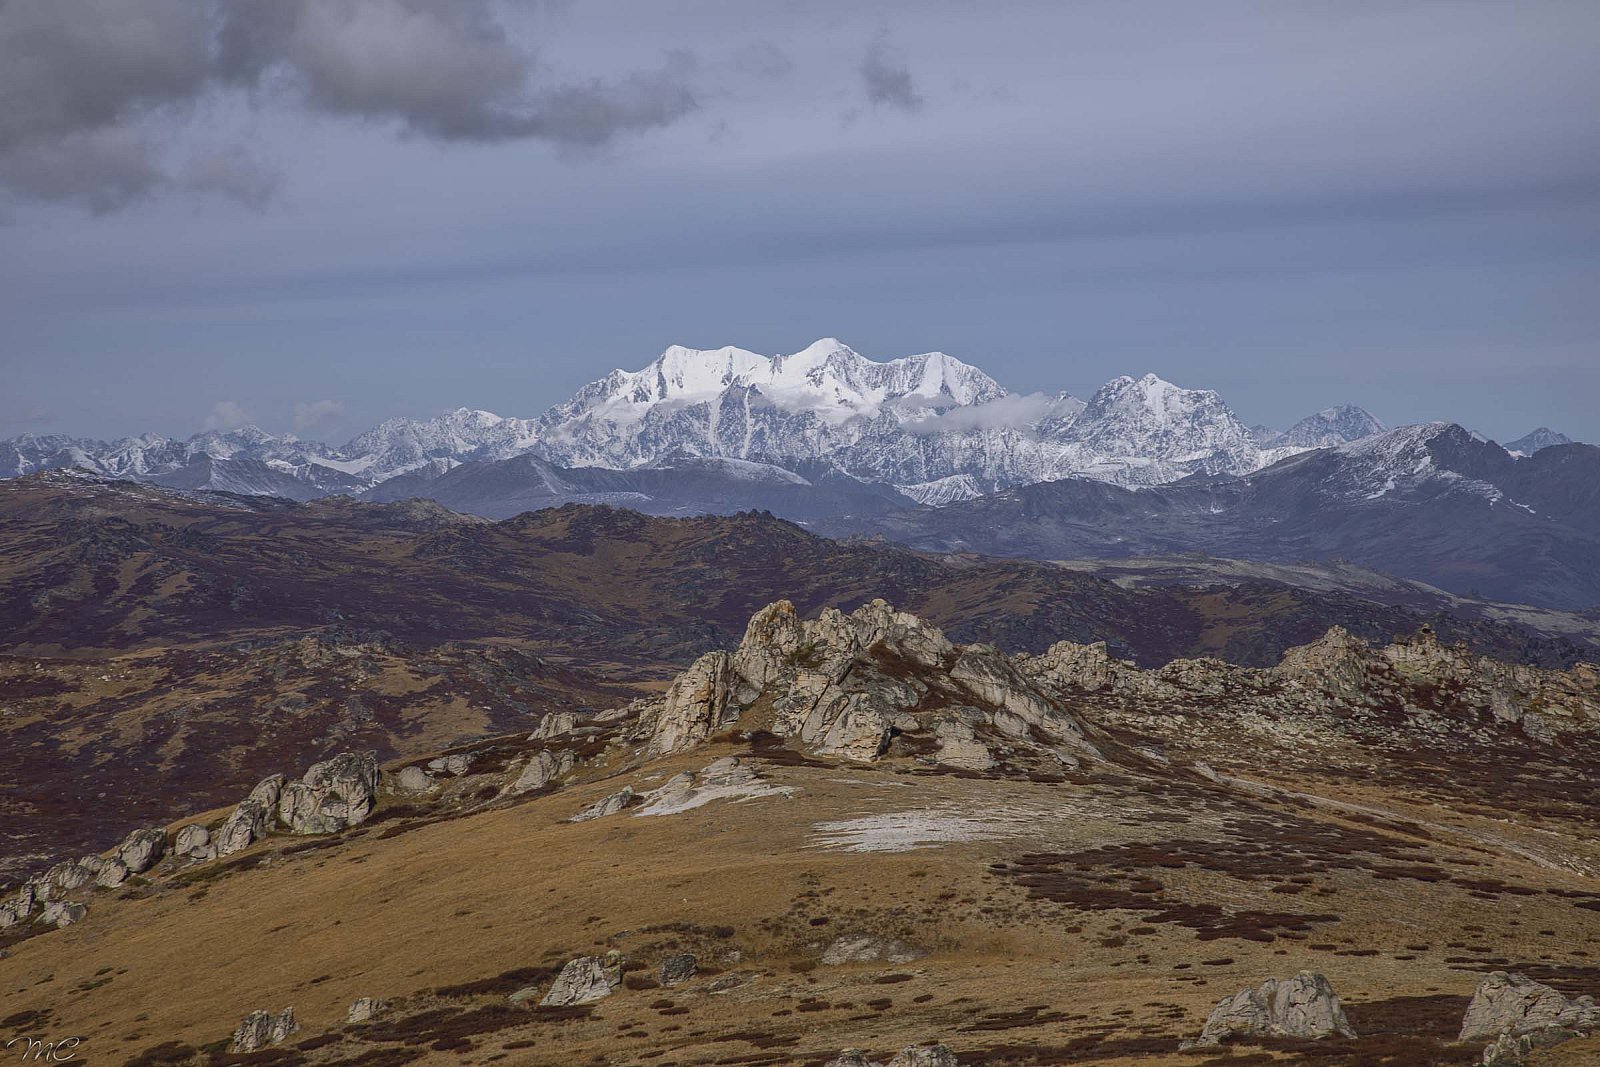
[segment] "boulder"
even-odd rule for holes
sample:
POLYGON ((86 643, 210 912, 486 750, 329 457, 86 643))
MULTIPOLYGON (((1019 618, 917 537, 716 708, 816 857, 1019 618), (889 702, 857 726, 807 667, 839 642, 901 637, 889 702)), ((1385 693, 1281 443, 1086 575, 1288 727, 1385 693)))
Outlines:
POLYGON ((211 831, 196 822, 178 827, 178 832, 173 838, 173 852, 190 859, 200 859, 208 850, 214 856, 217 850, 211 847, 211 831))
MULTIPOLYGON (((380 779, 380 772, 374 752, 354 753, 345 752, 311 766, 301 778, 305 784, 324 793, 340 805, 345 826, 352 826, 364 821, 376 802, 380 779)), ((324 801, 325 810, 330 806, 324 801)))
POLYGON ((549 749, 542 749, 533 755, 518 777, 508 789, 511 794, 520 794, 541 789, 558 779, 570 774, 576 762, 571 752, 552 753, 549 749))
POLYGON ((117 848, 115 856, 126 868, 130 874, 142 874, 155 865, 164 856, 166 845, 166 834, 163 828, 156 827, 137 830, 130 833, 117 848))
POLYGON ((83 920, 87 914, 87 907, 82 903, 70 901, 53 901, 45 905, 39 919, 42 923, 62 928, 83 920))
POLYGON ((927 956, 927 950, 898 939, 886 938, 860 934, 841 936, 828 945, 821 958, 823 965, 836 966, 845 964, 883 961, 896 964, 909 962, 927 956))
POLYGON ((471 754, 457 753, 434 758, 428 762, 427 769, 434 774, 441 774, 454 777, 466 773, 472 761, 471 754))
POLYGON ((397 791, 405 793, 422 793, 433 789, 435 784, 433 779, 422 767, 413 765, 404 768, 395 775, 394 782, 397 791))
POLYGON ((76 861, 67 861, 53 865, 34 881, 35 891, 40 900, 46 901, 60 899, 67 893, 90 884, 94 881, 96 871, 76 861))
POLYGON ((1554 1028, 1577 1032, 1600 1030, 1600 1012, 1591 996, 1570 999, 1551 987, 1518 974, 1496 971, 1485 977, 1480 983, 1466 1012, 1458 1039, 1463 1042, 1492 1037, 1504 1033, 1519 1036, 1554 1028))
POLYGON ((289 782, 282 787, 277 806, 278 821, 290 832, 296 834, 320 834, 336 832, 363 822, 372 809, 378 793, 380 774, 375 755, 371 752, 359 754, 346 752, 311 766, 299 782, 289 782))
POLYGON ((918 1046, 906 1046, 889 1062, 888 1067, 958 1067, 958 1062, 954 1053, 948 1046, 941 1044, 918 1046))
POLYGON ((242 850, 254 842, 265 837, 272 818, 271 810, 261 801, 252 796, 239 804, 215 835, 214 844, 218 856, 227 856, 242 850))
POLYGON ((610 995, 622 982, 622 957, 613 951, 604 958, 592 956, 573 959, 564 966, 549 990, 540 1002, 541 1007, 572 1006, 592 1003, 610 995))
POLYGON ((1219 1001, 1210 1014, 1195 1045, 1202 1047, 1217 1045, 1230 1036, 1267 1036, 1317 1039, 1335 1035, 1355 1037, 1336 994, 1325 977, 1317 973, 1304 971, 1288 979, 1270 978, 1254 989, 1246 989, 1219 1001))
POLYGON ((0 930, 8 929, 26 920, 32 912, 33 906, 31 897, 25 902, 18 898, 13 898, 0 903, 0 930))
POLYGON ((697 957, 690 953, 679 953, 667 957, 662 961, 659 971, 659 981, 664 986, 676 985, 691 979, 697 974, 697 957))
POLYGON ((353 1024, 364 1023, 370 1021, 384 1012, 388 1007, 388 1002, 369 997, 361 997, 352 1002, 347 1010, 346 1024, 353 1024))
POLYGON ((235 1053, 253 1052, 280 1043, 299 1029, 294 1017, 293 1007, 287 1007, 276 1015, 259 1009, 245 1016, 233 1033, 229 1051, 235 1053))
POLYGON ((621 790, 605 797, 569 818, 569 822, 589 821, 615 814, 628 806, 634 798, 635 792, 631 786, 626 786, 621 790))
POLYGON ((116 888, 125 883, 131 872, 127 866, 118 858, 102 859, 95 878, 95 885, 101 888, 116 888))

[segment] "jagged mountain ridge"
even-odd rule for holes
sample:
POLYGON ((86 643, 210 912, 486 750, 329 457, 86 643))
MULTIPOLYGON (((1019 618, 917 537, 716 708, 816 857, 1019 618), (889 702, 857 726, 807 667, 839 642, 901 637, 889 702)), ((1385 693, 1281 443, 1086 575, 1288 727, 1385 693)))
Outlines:
MULTIPOLYGON (((509 418, 465 407, 431 419, 391 418, 338 447, 252 428, 201 433, 183 442, 151 434, 112 442, 30 433, 0 443, 0 475, 13 476, 56 467, 81 467, 97 473, 174 485, 303 499, 333 493, 362 493, 401 475, 437 476, 464 462, 491 462, 529 454, 562 467, 657 467, 674 457, 729 458, 800 470, 820 463, 864 481, 896 485, 915 500, 940 503, 1010 486, 1078 475, 1131 486, 1161 484, 1196 474, 1246 474, 1309 444, 1267 445, 1243 425, 1214 391, 1181 389, 1154 376, 1113 378, 1086 402, 1067 394, 1016 397, 979 368, 937 351, 878 363, 827 337, 796 353, 769 357, 733 347, 705 351, 672 346, 639 372, 613 371, 536 418, 509 418)), ((1326 428, 1319 440, 1377 423, 1361 412, 1326 428)))
POLYGON ((1334 448, 1305 452, 1243 477, 1131 490, 1083 478, 1013 488, 975 500, 822 526, 825 532, 873 532, 928 551, 964 551, 1054 559, 1085 557, 1113 558, 1191 552, 1272 562, 1343 559, 1454 592, 1580 611, 1600 605, 1600 448, 1579 444, 1551 447, 1523 459, 1452 424, 1436 423, 1393 430, 1334 448))

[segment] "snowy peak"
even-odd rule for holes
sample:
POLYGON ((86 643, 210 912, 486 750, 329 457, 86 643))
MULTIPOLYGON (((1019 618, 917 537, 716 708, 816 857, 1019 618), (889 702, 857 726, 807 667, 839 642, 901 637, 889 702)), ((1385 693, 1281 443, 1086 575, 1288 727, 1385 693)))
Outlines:
POLYGON ((830 421, 879 415, 885 403, 913 398, 949 405, 969 405, 1005 395, 1005 390, 980 370, 942 353, 927 353, 884 362, 869 360, 835 338, 823 338, 796 352, 769 357, 731 346, 706 351, 673 345, 639 372, 618 371, 581 389, 573 401, 551 410, 556 421, 586 414, 621 424, 640 420, 648 408, 662 404, 715 403, 731 390, 756 390, 766 402, 793 413, 809 413, 830 421))
POLYGON ((1224 450, 1237 458, 1255 450, 1253 436, 1213 390, 1181 388, 1151 373, 1141 378, 1119 377, 1107 382, 1092 397, 1067 430, 1070 438, 1076 443, 1112 454, 1133 454, 1166 459, 1194 458, 1224 450))
POLYGON ((1337 405, 1303 418, 1273 442, 1274 444, 1305 448, 1333 447, 1384 432, 1386 428, 1381 422, 1364 409, 1353 405, 1337 405))
POLYGON ((1523 436, 1506 444, 1505 448, 1514 455, 1530 456, 1544 448, 1576 443, 1571 438, 1564 434, 1554 431, 1547 427, 1540 427, 1523 436))

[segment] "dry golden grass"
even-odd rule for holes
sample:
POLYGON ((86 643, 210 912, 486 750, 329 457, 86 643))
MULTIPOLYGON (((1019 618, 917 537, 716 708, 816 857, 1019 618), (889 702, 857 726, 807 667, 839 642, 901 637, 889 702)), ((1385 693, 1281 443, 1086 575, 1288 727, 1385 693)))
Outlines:
MULTIPOLYGON (((767 778, 800 792, 739 803, 720 801, 673 816, 565 823, 564 818, 626 782, 642 788, 731 750, 724 745, 632 769, 613 752, 613 775, 518 804, 423 826, 383 818, 327 847, 285 854, 299 839, 275 838, 244 856, 265 858, 254 868, 197 867, 148 889, 92 896, 86 922, 16 944, 0 963, 0 1019, 48 1009, 48 1032, 86 1037, 80 1061, 117 1065, 164 1041, 200 1048, 222 1040, 248 1010, 294 1005, 303 1028, 278 1054, 282 1063, 342 1063, 383 1048, 418 1053, 414 1063, 602 1064, 817 1063, 846 1045, 887 1052, 912 1041, 947 1040, 967 1063, 1225 1064, 1316 1063, 1324 1067, 1410 1067, 1463 1061, 1464 1049, 1437 1059, 1356 1058, 1304 1060, 1304 1052, 1178 1053, 1216 999, 1266 977, 1308 968, 1326 972, 1353 1012, 1405 1018, 1393 998, 1420 997, 1455 1015, 1491 960, 1549 967, 1580 983, 1599 975, 1600 913, 1545 890, 1585 890, 1593 880, 1484 846, 1490 835, 1549 836, 1482 817, 1441 814, 1426 857, 1448 873, 1532 890, 1484 900, 1462 884, 1375 878, 1364 858, 1317 873, 1294 895, 1273 891, 1285 880, 1191 866, 1153 870, 1172 899, 1227 908, 1332 914, 1305 938, 1199 940, 1194 929, 1135 910, 1093 908, 1036 897, 1004 869, 1023 855, 1213 836, 1230 820, 1271 810, 1219 794, 1205 802, 1130 780, 1048 784, 904 773, 905 769, 762 765, 767 778), (625 988, 574 1019, 523 1009, 496 1016, 516 979, 496 990, 439 997, 434 992, 617 947, 646 968, 687 946, 709 973, 674 989, 625 988), (984 820, 998 837, 885 854, 826 850, 815 825, 912 810, 984 820), (932 950, 915 962, 818 966, 822 946, 853 931, 897 937, 932 950), (397 1015, 368 1029, 342 1027, 346 1005, 361 995, 398 1000, 397 1015), (442 1035, 405 1043, 404 1018, 438 1010, 442 1035)), ((1366 785, 1332 799, 1399 811, 1405 802, 1366 785)), ((1597 859, 1587 833, 1567 826, 1574 863, 1597 859)), ((1551 1054, 1551 1067, 1577 1067, 1593 1042, 1551 1054)), ((1356 833, 1364 827, 1327 813, 1309 816, 1356 833)))

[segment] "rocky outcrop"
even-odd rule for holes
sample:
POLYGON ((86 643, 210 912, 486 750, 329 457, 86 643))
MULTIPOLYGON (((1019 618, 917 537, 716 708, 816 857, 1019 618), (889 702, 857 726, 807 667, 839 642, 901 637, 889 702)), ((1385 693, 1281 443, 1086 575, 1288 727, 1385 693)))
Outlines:
POLYGON ((508 788, 509 794, 518 795, 544 788, 551 783, 572 773, 576 761, 570 751, 553 752, 548 749, 541 749, 530 758, 517 777, 508 788))
POLYGON ((540 1004, 545 1007, 582 1005, 595 1002, 608 996, 622 984, 623 957, 618 952, 612 952, 603 957, 582 957, 571 960, 564 966, 540 1004))
POLYGON ((949 765, 984 769, 995 764, 990 737, 1002 748, 1027 749, 1062 764, 1094 751, 1079 721, 995 648, 978 645, 958 649, 936 628, 877 599, 849 613, 827 608, 815 620, 801 621, 789 601, 774 603, 752 616, 741 644, 733 653, 710 652, 677 678, 662 699, 637 702, 638 736, 652 755, 679 751, 744 721, 814 752, 856 762, 872 762, 884 756, 894 738, 903 734, 925 735, 934 763, 947 746, 949 765))
POLYGON ((78 861, 80 865, 94 872, 94 885, 100 888, 115 888, 121 886, 131 874, 127 865, 120 859, 115 856, 109 858, 97 856, 87 856, 78 861))
POLYGON ((298 782, 287 783, 283 788, 277 807, 278 821, 284 829, 293 834, 319 834, 336 832, 364 821, 376 802, 380 776, 375 754, 344 753, 313 765, 298 782))
POLYGON ((703 656, 676 678, 662 699, 655 714, 649 739, 649 751, 654 754, 667 754, 695 746, 705 741, 711 734, 735 721, 742 709, 741 699, 753 699, 756 694, 743 681, 734 669, 732 656, 723 652, 711 652, 703 656))
POLYGON ((636 793, 630 785, 597 801, 569 818, 568 822, 580 822, 593 820, 615 814, 627 807, 634 800, 636 793))
POLYGON ((550 712, 544 716, 533 731, 527 735, 527 740, 533 741, 551 739, 572 733, 578 726, 578 715, 574 712, 568 711, 550 712))
POLYGON ((382 1014, 388 1007, 388 1002, 369 997, 356 998, 347 1009, 346 1024, 356 1024, 368 1022, 382 1014))
POLYGON ((79 902, 69 901, 53 901, 44 906, 39 921, 46 925, 63 928, 83 920, 87 914, 87 906, 79 902))
POLYGON ((1210 1014, 1194 1047, 1215 1046, 1231 1036, 1255 1037, 1266 1036, 1316 1039, 1332 1036, 1355 1037, 1337 996, 1325 977, 1317 973, 1304 971, 1288 979, 1270 978, 1254 989, 1245 989, 1218 1002, 1210 1014))
POLYGON ((154 866, 164 856, 166 845, 166 834, 164 829, 158 827, 136 830, 129 834, 117 848, 115 857, 126 869, 129 874, 142 874, 154 866))
POLYGON ((851 1048, 842 1050, 837 1056, 826 1063, 824 1067, 882 1067, 881 1063, 870 1060, 863 1050, 851 1048))
POLYGON ((1516 1037, 1563 1030, 1567 1037, 1600 1030, 1600 1010, 1591 996, 1570 999, 1553 988, 1519 974, 1495 971, 1481 981, 1466 1012, 1458 1040, 1464 1042, 1505 1035, 1516 1037))
MULTIPOLYGON (((887 1067, 958 1067, 958 1061, 953 1051, 944 1044, 906 1046, 889 1061, 887 1067)), ((859 1049, 844 1049, 824 1067, 885 1067, 881 1062, 871 1060, 865 1052, 859 1049)))
POLYGON ((244 1017, 233 1033, 229 1051, 235 1053, 253 1052, 280 1043, 299 1029, 292 1007, 286 1007, 276 1015, 263 1010, 257 1010, 244 1017))
POLYGON ((471 765, 473 757, 466 753, 454 753, 431 759, 427 765, 428 771, 434 774, 456 777, 465 774, 471 765))
POLYGON ((690 980, 697 974, 698 962, 696 956, 690 953, 678 953, 666 957, 662 962, 659 969, 659 983, 664 986, 676 985, 690 980))
POLYGON ((206 827, 196 824, 189 824, 180 828, 175 835, 173 850, 178 857, 194 861, 202 861, 216 858, 217 850, 211 839, 211 834, 206 827))
POLYGON ((902 940, 859 934, 841 936, 829 944, 822 954, 821 961, 824 965, 835 966, 853 963, 876 962, 880 961, 898 964, 912 961, 929 955, 926 950, 902 940))
POLYGON ((230 815, 215 835, 214 840, 217 856, 224 857, 239 852, 266 836, 269 827, 274 819, 274 810, 253 796, 241 802, 230 815))

